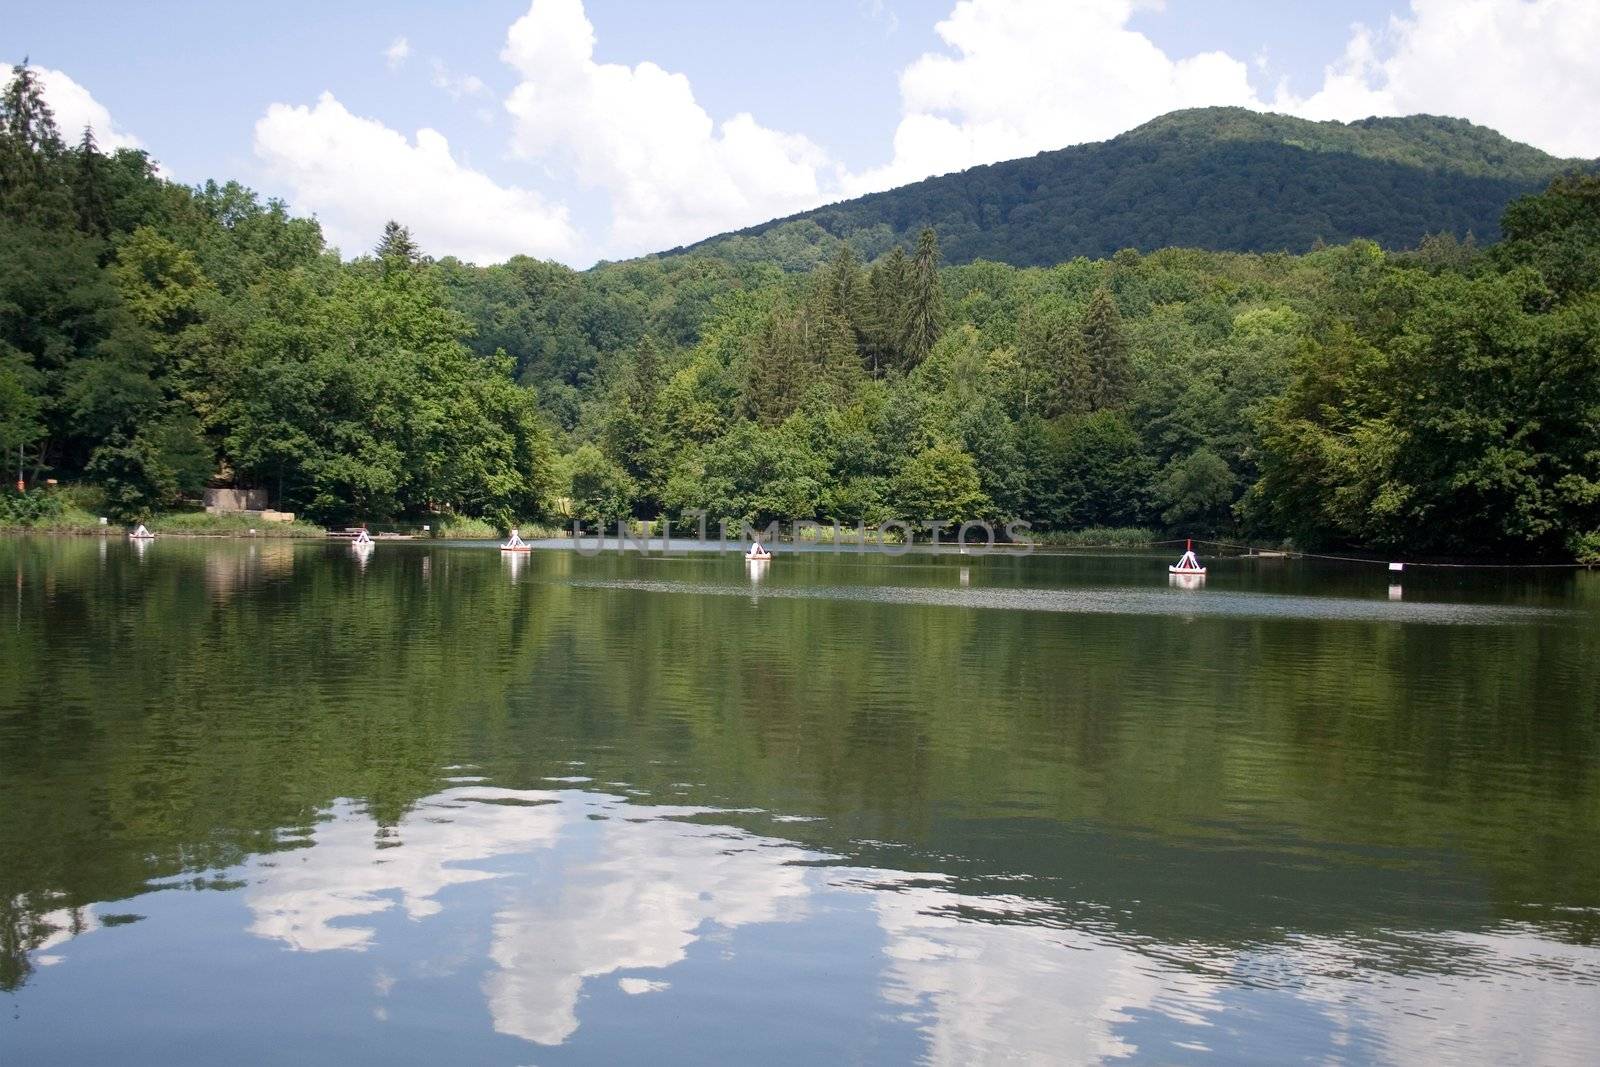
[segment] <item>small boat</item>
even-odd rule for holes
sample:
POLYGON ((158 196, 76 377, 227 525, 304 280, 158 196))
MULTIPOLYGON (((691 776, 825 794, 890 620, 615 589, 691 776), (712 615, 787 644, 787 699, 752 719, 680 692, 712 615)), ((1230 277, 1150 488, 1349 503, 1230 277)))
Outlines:
POLYGON ((769 561, 773 558, 771 552, 763 547, 761 543, 758 541, 753 543, 750 549, 745 555, 746 561, 769 561))
POLYGON ((144 524, 140 524, 128 535, 130 539, 139 540, 153 540, 156 536, 147 529, 144 524))
POLYGON ((520 538, 518 530, 512 529, 509 540, 501 546, 501 551, 509 553, 529 553, 532 549, 520 538))
POLYGON ((1192 539, 1186 539, 1186 551, 1176 565, 1168 566, 1169 574, 1180 575, 1202 575, 1206 574, 1206 568, 1199 563, 1192 549, 1192 539))
POLYGON ((352 541, 352 547, 358 549, 369 549, 375 544, 369 533, 364 527, 357 532, 352 541))

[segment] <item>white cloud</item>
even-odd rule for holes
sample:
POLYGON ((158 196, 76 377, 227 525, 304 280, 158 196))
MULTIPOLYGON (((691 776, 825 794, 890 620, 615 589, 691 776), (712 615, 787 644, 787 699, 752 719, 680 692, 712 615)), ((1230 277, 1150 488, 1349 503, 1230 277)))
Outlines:
POLYGON ((578 240, 564 206, 550 204, 535 192, 503 185, 455 160, 445 137, 433 129, 419 129, 413 142, 376 120, 353 115, 328 92, 312 107, 272 104, 255 126, 255 152, 272 177, 289 188, 291 200, 299 210, 317 213, 332 242, 349 254, 365 251, 376 242, 385 222, 392 217, 411 227, 423 249, 433 255, 449 254, 480 263, 497 262, 519 253, 560 258, 572 256, 578 240))
POLYGON ((475 96, 486 92, 488 87, 481 79, 474 75, 454 75, 442 61, 436 58, 432 62, 432 86, 448 93, 452 98, 459 99, 465 96, 475 96))
POLYGON ((633 67, 594 61, 595 35, 580 0, 534 0, 527 13, 511 26, 502 57, 522 78, 505 103, 514 120, 513 150, 526 158, 563 163, 582 182, 608 192, 613 216, 609 255, 651 251, 816 205, 824 199, 822 177, 832 167, 825 153, 804 136, 767 129, 745 112, 717 124, 696 101, 687 77, 645 61, 633 67))
POLYGON ((1306 117, 1351 119, 1359 117, 1423 112, 1464 117, 1561 156, 1600 156, 1600 62, 1600 5, 1591 0, 1413 0, 1407 17, 1393 17, 1381 35, 1357 26, 1341 61, 1327 69, 1321 90, 1302 101, 1279 96, 1278 103, 1306 117))
POLYGON ((136 137, 116 127, 107 108, 94 98, 89 90, 61 71, 32 65, 31 70, 39 80, 45 99, 53 112, 64 140, 70 144, 78 140, 85 126, 92 128, 97 144, 102 151, 108 152, 120 148, 142 148, 142 142, 136 137))
POLYGON ((398 69, 408 59, 412 52, 411 47, 406 37, 400 36, 393 41, 384 52, 387 65, 391 70, 398 69))

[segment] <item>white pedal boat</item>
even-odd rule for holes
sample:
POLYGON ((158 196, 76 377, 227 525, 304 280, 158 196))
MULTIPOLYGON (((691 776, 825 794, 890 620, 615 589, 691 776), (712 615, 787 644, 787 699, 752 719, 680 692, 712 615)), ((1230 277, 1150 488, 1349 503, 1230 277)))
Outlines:
POLYGON ((1186 550, 1177 564, 1169 566, 1169 574, 1178 575, 1191 575, 1200 576, 1206 574, 1206 568, 1199 563, 1192 549, 1192 540, 1186 540, 1186 550))

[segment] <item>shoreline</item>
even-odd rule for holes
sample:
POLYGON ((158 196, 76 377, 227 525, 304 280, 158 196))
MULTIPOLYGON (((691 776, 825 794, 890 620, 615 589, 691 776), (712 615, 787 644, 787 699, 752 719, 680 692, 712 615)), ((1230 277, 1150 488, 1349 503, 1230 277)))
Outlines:
MULTIPOLYGON (((963 549, 954 544, 919 542, 892 544, 875 541, 785 541, 771 543, 775 555, 866 555, 894 557, 911 554, 939 556, 1021 558, 1033 555, 1057 557, 1111 553, 1154 554, 1167 547, 1168 539, 1161 542, 1085 544, 1055 543, 1044 539, 1025 546, 1002 543, 963 549)), ((654 558, 742 554, 748 542, 674 538, 664 545, 660 536, 642 539, 606 537, 601 544, 583 544, 569 536, 528 538, 528 547, 536 551, 570 551, 586 556, 626 554, 654 558)), ((156 540, 314 542, 343 544, 345 540, 326 531, 289 530, 265 534, 259 526, 256 531, 179 531, 155 529, 156 540)), ((1201 553, 1214 560, 1246 560, 1269 563, 1318 561, 1360 565, 1386 565, 1391 556, 1331 555, 1305 551, 1238 546, 1234 551, 1201 553)), ((1460 570, 1593 571, 1597 565, 1578 561, 1548 562, 1472 559, 1406 559, 1405 567, 1432 570, 1460 570)), ((128 538, 128 527, 108 524, 104 527, 65 528, 0 526, 0 538, 128 538)), ((427 536, 376 537, 377 544, 434 544, 441 547, 496 546, 500 538, 456 537, 445 533, 427 536)), ((1233 545, 1229 543, 1195 539, 1196 544, 1233 545)))

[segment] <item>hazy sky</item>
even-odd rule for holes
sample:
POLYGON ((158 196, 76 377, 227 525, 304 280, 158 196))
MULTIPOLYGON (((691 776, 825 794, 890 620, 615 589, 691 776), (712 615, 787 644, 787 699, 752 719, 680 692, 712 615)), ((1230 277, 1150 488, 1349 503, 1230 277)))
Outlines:
POLYGON ((425 251, 490 263, 521 252, 579 265, 663 248, 920 177, 1115 135, 1171 109, 1227 103, 1326 119, 1423 112, 1463 116, 1560 155, 1600 155, 1600 0, 813 0, 804 4, 741 0, 499 0, 464 4, 351 0, 244 5, 154 0, 90 3, 1 1, 0 57, 39 67, 68 137, 92 123, 102 143, 146 147, 176 181, 235 177, 320 219, 330 240, 351 255, 369 248, 390 216, 411 225, 425 251))

